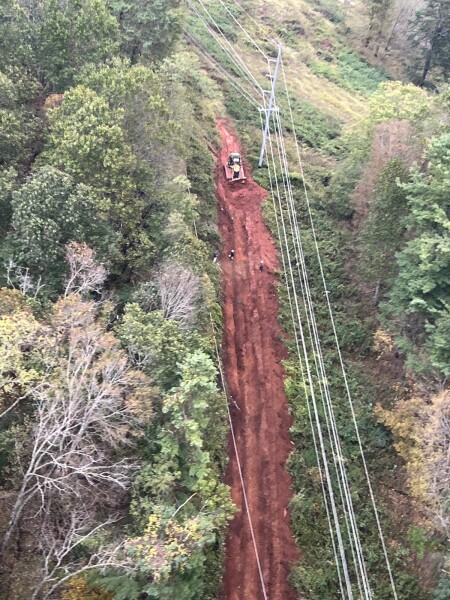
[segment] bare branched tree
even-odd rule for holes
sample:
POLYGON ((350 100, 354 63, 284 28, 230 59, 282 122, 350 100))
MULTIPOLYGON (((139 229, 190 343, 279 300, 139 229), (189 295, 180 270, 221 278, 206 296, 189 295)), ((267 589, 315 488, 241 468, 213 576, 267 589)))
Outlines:
POLYGON ((88 292, 95 292, 100 293, 107 276, 107 272, 104 266, 97 262, 95 252, 84 243, 80 244, 72 241, 66 248, 66 258, 70 271, 64 294, 66 296, 72 293, 86 294, 88 292))
POLYGON ((6 275, 6 279, 9 286, 20 291, 24 295, 31 295, 36 297, 44 286, 41 281, 40 275, 36 282, 31 276, 28 268, 18 266, 11 258, 5 263, 6 275))
MULTIPOLYGON (((48 572, 35 589, 31 600, 55 598, 54 593, 62 586, 74 577, 93 570, 102 573, 109 570, 130 574, 139 570, 139 565, 127 550, 125 540, 120 542, 105 544, 90 554, 88 559, 74 559, 74 551, 82 544, 87 543, 102 530, 115 522, 110 519, 101 523, 86 533, 80 532, 75 524, 73 528, 74 535, 66 535, 62 540, 65 546, 59 550, 57 557, 52 556, 50 560, 50 548, 41 543, 41 551, 47 558, 48 572)), ((58 548, 58 542, 52 548, 58 548)))
POLYGON ((74 548, 99 530, 99 516, 102 512, 110 515, 101 526, 106 526, 117 519, 117 511, 114 507, 114 498, 120 498, 128 487, 133 466, 133 460, 116 458, 116 451, 127 442, 131 428, 137 425, 132 398, 138 394, 141 407, 147 381, 141 373, 131 370, 127 357, 114 336, 106 332, 97 320, 95 303, 83 301, 79 295, 72 295, 57 302, 52 322, 46 331, 47 339, 42 343, 49 348, 43 355, 48 364, 45 375, 28 394, 35 404, 34 424, 30 427, 28 449, 20 459, 20 468, 23 475, 0 550, 5 551, 27 507, 41 523, 41 549, 44 559, 43 579, 34 597, 38 597, 56 578, 74 548))
POLYGON ((118 515, 112 515, 99 522, 95 522, 93 508, 82 502, 72 502, 64 506, 50 504, 40 530, 39 547, 43 560, 41 580, 35 587, 31 600, 39 598, 47 599, 68 579, 89 569, 96 568, 100 569, 111 565, 111 560, 114 555, 116 569, 123 563, 125 568, 125 556, 119 558, 119 549, 117 545, 112 544, 107 548, 102 548, 93 553, 88 560, 81 554, 73 552, 79 547, 90 542, 94 537, 119 520, 118 515), (63 512, 67 515, 62 518, 63 512))
POLYGON ((450 487, 450 392, 443 392, 432 399, 432 411, 429 421, 424 429, 423 444, 424 452, 427 468, 430 495, 435 507, 435 517, 439 526, 448 534, 450 530, 450 512, 448 502, 448 494, 450 487))
POLYGON ((179 322, 181 328, 188 329, 193 326, 199 310, 202 292, 201 279, 187 268, 173 263, 168 263, 161 271, 156 280, 160 298, 162 310, 165 318, 175 320, 179 322))

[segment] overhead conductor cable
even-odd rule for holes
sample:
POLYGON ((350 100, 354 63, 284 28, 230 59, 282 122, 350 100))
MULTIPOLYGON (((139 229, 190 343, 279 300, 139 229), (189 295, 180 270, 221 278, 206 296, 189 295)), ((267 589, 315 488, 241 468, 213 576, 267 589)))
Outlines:
MULTIPOLYGON (((380 540, 393 594, 395 600, 398 598, 391 565, 389 559, 380 520, 377 506, 373 491, 367 464, 352 399, 339 342, 329 295, 325 293, 327 307, 331 323, 336 347, 338 355, 344 383, 357 438, 359 450, 363 465, 372 505, 377 525, 378 533, 380 540)), ((303 163, 301 157, 289 94, 284 66, 282 62, 282 70, 286 96, 288 103, 291 124, 295 142, 297 157, 303 183, 303 188, 317 256, 323 286, 326 293, 327 288, 323 265, 319 249, 317 237, 304 175, 303 163)))
POLYGON ((218 71, 221 75, 225 77, 229 84, 233 86, 246 100, 256 108, 259 109, 259 106, 256 100, 251 96, 249 92, 242 87, 226 70, 226 69, 219 64, 207 51, 188 31, 184 30, 185 35, 190 39, 194 46, 201 55, 208 61, 210 65, 218 71))
MULTIPOLYGON (((270 129, 268 135, 270 153, 265 149, 269 172, 269 179, 274 207, 296 346, 305 394, 327 517, 338 575, 341 596, 353 600, 353 590, 349 572, 332 478, 328 463, 328 452, 331 451, 338 489, 360 596, 366 600, 370 600, 372 595, 360 537, 336 419, 328 383, 306 266, 306 262, 300 233, 283 132, 281 116, 278 109, 271 113, 280 167, 280 177, 277 173, 277 166, 270 129), (317 403, 305 335, 290 254, 291 250, 283 211, 287 212, 293 248, 318 385, 322 402, 329 446, 327 450, 317 403), (287 203, 283 206, 281 196, 282 190, 287 203), (275 198, 278 202, 279 214, 276 207, 275 198), (283 232, 284 244, 281 236, 283 232)), ((380 522, 346 374, 329 297, 327 292, 325 277, 305 181, 301 157, 283 63, 281 63, 285 90, 310 223, 335 342, 367 482, 392 589, 396 600, 397 594, 380 522)), ((243 60, 230 43, 202 0, 198 1, 229 49, 221 41, 218 35, 189 0, 189 5, 228 58, 254 90, 261 94, 264 107, 267 111, 264 91, 243 60)), ((211 56, 197 41, 197 50, 254 106, 259 108, 257 103, 211 56)), ((254 536, 238 455, 238 466, 248 516, 265 600, 267 598, 254 536)), ((270 60, 251 35, 223 2, 218 0, 250 41, 267 60, 270 69, 270 60)), ((262 30, 261 25, 254 20, 237 1, 232 1, 262 30)), ((216 348, 223 385, 224 380, 216 341, 216 348)), ((228 409, 230 425, 232 429, 231 416, 228 409)), ((237 455, 233 428, 232 435, 237 455)))

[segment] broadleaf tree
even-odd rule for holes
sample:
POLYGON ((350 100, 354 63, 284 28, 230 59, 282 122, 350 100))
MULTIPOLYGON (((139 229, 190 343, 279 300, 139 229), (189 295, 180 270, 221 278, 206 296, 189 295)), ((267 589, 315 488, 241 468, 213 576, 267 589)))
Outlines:
POLYGON ((117 17, 120 26, 123 52, 134 64, 140 60, 149 62, 158 61, 168 55, 173 48, 181 31, 181 14, 179 8, 182 0, 109 0, 109 4, 113 12, 117 17))
POLYGON ((367 277, 375 289, 374 301, 377 301, 380 294, 390 286, 397 271, 395 256, 396 252, 400 250, 405 229, 404 219, 408 212, 408 208, 405 191, 397 182, 407 182, 409 175, 408 169, 401 159, 392 159, 383 169, 378 179, 374 197, 371 202, 370 213, 364 224, 362 235, 362 239, 364 247, 364 256, 363 260, 367 277))
POLYGON ((63 277, 66 271, 65 258, 65 245, 72 241, 89 243, 97 250, 104 259, 113 255, 116 238, 108 224, 98 212, 98 196, 93 189, 86 185, 77 182, 68 174, 64 173, 53 167, 46 166, 39 169, 25 183, 12 193, 12 232, 9 237, 14 262, 21 267, 29 268, 32 274, 43 277, 49 291, 61 289, 63 277))
POLYGON ((118 40, 119 34, 117 21, 110 13, 103 0, 45 0, 43 6, 43 21, 39 30, 38 45, 38 51, 40 66, 44 75, 44 83, 49 90, 55 92, 64 92, 73 82, 74 74, 87 63, 98 64, 113 56, 118 46, 118 40))

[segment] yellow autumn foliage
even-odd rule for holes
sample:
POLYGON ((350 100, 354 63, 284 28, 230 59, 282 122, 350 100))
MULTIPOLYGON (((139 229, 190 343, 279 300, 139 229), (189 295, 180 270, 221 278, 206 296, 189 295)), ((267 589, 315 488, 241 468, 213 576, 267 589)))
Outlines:
POLYGON ((23 394, 27 388, 38 376, 37 371, 28 364, 28 354, 22 350, 32 344, 38 334, 39 324, 30 313, 20 311, 0 317, 0 404, 9 403, 14 392, 23 394))
POLYGON ((178 570, 183 571, 185 563, 194 549, 201 543, 202 535, 199 529, 199 523, 197 518, 191 518, 180 524, 175 518, 164 519, 161 511, 155 511, 148 519, 144 535, 140 537, 127 540, 125 547, 128 553, 147 570, 151 572, 154 579, 158 581, 170 573, 173 563, 176 562, 178 570))
POLYGON ((377 360, 381 359, 385 355, 390 353, 394 348, 394 343, 393 336, 386 331, 379 327, 376 331, 374 335, 374 350, 378 355, 377 360))
POLYGON ((450 467, 448 460, 450 449, 450 391, 443 391, 427 399, 414 394, 411 398, 399 400, 392 410, 387 410, 377 406, 375 411, 379 418, 393 432, 395 448, 406 462, 409 483, 412 495, 418 500, 439 528, 450 526, 450 512, 447 505, 447 495, 450 488, 450 467))
POLYGON ((96 587, 91 587, 83 576, 76 576, 71 579, 61 597, 62 600, 113 600, 113 594, 111 593, 96 587))

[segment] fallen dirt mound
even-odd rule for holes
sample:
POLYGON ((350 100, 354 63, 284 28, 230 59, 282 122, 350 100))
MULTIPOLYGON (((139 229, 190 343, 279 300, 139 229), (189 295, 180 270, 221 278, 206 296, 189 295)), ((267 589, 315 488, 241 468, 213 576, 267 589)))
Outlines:
MULTIPOLYGON (((229 392, 234 428, 267 596, 270 600, 294 600, 296 596, 287 581, 291 565, 299 558, 290 529, 287 506, 291 496, 290 479, 285 469, 285 464, 292 447, 289 432, 291 421, 284 392, 282 360, 286 357, 286 351, 280 340, 281 331, 277 321, 278 307, 273 270, 278 267, 275 247, 262 216, 260 203, 268 194, 253 181, 250 172, 246 170, 247 179, 246 183, 225 181, 223 166, 230 152, 240 150, 236 135, 228 123, 220 119, 218 123, 223 144, 218 159, 216 179, 219 208, 219 228, 224 240, 221 258, 224 311, 224 334, 222 355, 229 392), (226 257, 232 248, 235 252, 234 261, 226 257), (265 264, 262 272, 259 267, 261 259, 265 264)), ((239 510, 231 524, 227 541, 225 575, 223 593, 224 600, 264 600, 248 519, 244 509, 243 495, 234 449, 230 442, 230 460, 225 479, 231 487, 233 499, 239 510)))

